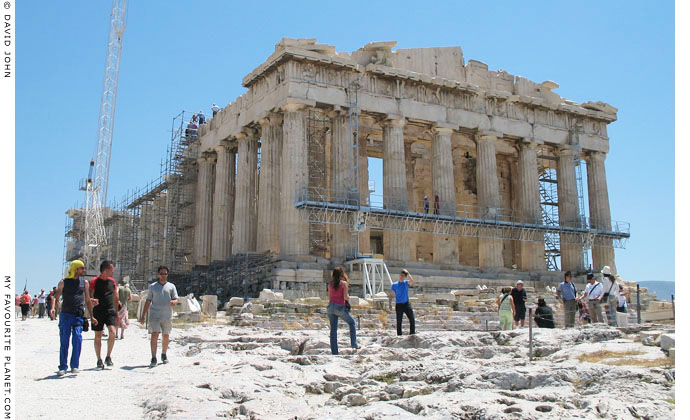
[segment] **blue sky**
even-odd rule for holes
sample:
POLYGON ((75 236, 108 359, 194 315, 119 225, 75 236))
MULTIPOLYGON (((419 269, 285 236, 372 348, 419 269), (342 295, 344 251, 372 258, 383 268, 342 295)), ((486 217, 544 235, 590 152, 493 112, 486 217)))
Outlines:
MULTIPOLYGON (((672 2, 615 1, 605 2, 489 2, 392 2, 252 2, 208 1, 195 2, 130 0, 121 66, 110 173, 109 202, 157 177, 169 138, 172 117, 182 110, 209 112, 212 102, 225 106, 244 91, 240 80, 268 57, 281 37, 317 38, 319 42, 334 45, 338 51, 353 51, 372 41, 397 40, 399 48, 461 45, 465 58, 486 62, 492 70, 504 69, 535 81, 553 80, 561 85, 555 92, 577 102, 601 100, 619 108, 618 121, 609 126, 610 154, 606 161, 612 219, 630 222, 632 237, 625 250, 616 250, 617 268, 626 280, 674 280, 674 6, 672 2)), ((32 292, 55 285, 62 274, 62 262, 65 210, 84 201, 83 192, 78 191, 78 181, 86 176, 95 145, 111 1, 75 0, 68 2, 43 1, 21 2, 17 7, 16 150, 16 277, 19 288, 27 278, 32 292)))

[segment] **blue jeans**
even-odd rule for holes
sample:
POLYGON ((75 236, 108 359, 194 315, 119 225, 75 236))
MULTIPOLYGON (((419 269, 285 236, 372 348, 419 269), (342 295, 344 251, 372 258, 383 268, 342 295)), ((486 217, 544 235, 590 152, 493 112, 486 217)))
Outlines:
POLYGON ((352 348, 357 348, 356 325, 354 319, 347 309, 345 305, 340 305, 332 302, 328 304, 327 312, 330 323, 330 343, 332 354, 337 356, 338 352, 337 335, 338 319, 341 318, 348 324, 350 333, 350 339, 352 348))
POLYGON ((79 368, 79 361, 81 350, 82 340, 83 318, 82 318, 70 313, 61 312, 59 316, 60 346, 60 359, 59 370, 67 370, 67 359, 69 348, 70 334, 72 341, 72 356, 70 360, 70 368, 79 368))

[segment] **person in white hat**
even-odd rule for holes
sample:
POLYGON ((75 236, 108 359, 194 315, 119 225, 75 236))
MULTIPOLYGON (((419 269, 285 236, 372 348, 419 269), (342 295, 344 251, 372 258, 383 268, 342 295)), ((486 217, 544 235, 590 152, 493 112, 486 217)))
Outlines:
POLYGON ((612 274, 609 266, 604 266, 601 271, 602 278, 601 281, 604 293, 601 300, 603 304, 607 305, 605 309, 607 316, 609 325, 616 326, 616 309, 618 305, 618 301, 620 290, 615 278, 612 274))
POLYGON ((215 117, 216 115, 220 110, 220 108, 214 103, 213 102, 212 109, 212 116, 215 117))

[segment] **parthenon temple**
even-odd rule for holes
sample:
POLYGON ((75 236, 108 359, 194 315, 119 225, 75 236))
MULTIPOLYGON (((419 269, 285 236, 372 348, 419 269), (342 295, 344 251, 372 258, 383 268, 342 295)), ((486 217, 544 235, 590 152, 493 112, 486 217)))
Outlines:
POLYGON ((247 255, 273 255, 274 269, 266 281, 271 288, 290 289, 305 278, 299 270, 317 271, 316 278, 327 278, 328 269, 351 259, 374 255, 393 267, 411 266, 430 273, 424 281, 450 287, 468 277, 486 278, 562 279, 562 271, 609 266, 616 272, 614 248, 630 236, 627 223, 611 221, 605 162, 609 149, 608 124, 617 120, 617 109, 603 102, 576 103, 553 92, 559 85, 552 81, 535 82, 463 57, 461 47, 394 49, 396 42, 372 42, 353 52, 336 52, 336 48, 310 39, 283 38, 266 61, 241 80, 247 91, 191 133, 185 128, 171 148, 171 169, 160 181, 110 214, 113 220, 127 212, 132 239, 139 247, 128 264, 122 237, 126 229, 110 221, 112 259, 121 259, 122 273, 144 278, 160 263, 172 266, 175 272, 191 271, 247 255), (372 161, 382 160, 382 197, 374 194, 372 161))

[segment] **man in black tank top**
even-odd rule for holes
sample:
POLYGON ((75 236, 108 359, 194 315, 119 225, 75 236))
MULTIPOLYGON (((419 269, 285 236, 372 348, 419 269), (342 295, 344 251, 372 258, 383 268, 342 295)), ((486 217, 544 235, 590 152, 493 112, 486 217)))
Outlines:
POLYGON ((117 309, 119 302, 116 281, 111 277, 115 271, 112 261, 104 260, 100 266, 101 275, 90 280, 90 290, 93 295, 94 302, 93 316, 98 322, 93 328, 95 333, 94 346, 97 358, 97 368, 101 369, 105 368, 103 360, 101 358, 101 340, 103 333, 104 326, 108 326, 108 339, 107 354, 105 360, 105 365, 109 366, 113 366, 111 356, 115 341, 117 321, 117 309))
MULTIPOLYGON (((68 276, 59 282, 54 298, 51 302, 50 314, 54 318, 56 302, 63 296, 62 310, 59 316, 60 342, 60 359, 58 376, 66 375, 70 336, 72 344, 72 355, 70 361, 71 372, 75 374, 79 373, 79 362, 82 340, 82 331, 84 323, 84 305, 89 309, 89 313, 94 313, 90 297, 88 284, 80 278, 86 272, 83 261, 76 260, 71 262, 68 276)), ((95 326, 97 322, 93 317, 92 322, 95 326)))

